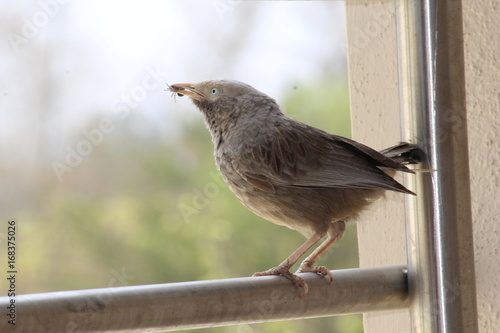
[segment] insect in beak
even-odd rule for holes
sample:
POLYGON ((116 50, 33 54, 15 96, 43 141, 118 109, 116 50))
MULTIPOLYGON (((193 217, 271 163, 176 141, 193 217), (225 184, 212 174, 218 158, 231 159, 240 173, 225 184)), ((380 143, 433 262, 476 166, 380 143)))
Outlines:
POLYGON ((171 91, 172 93, 172 95, 170 95, 174 98, 174 102, 176 102, 176 96, 183 97, 184 95, 178 92, 181 88, 169 85, 170 84, 166 83, 167 87, 168 88, 164 90, 167 91, 171 91))

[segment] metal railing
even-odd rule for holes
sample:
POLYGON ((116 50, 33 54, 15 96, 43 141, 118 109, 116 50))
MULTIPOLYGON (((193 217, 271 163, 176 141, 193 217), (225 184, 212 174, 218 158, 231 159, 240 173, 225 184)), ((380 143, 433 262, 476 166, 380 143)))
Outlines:
MULTIPOLYGON (((312 273, 301 274, 310 286, 309 293, 306 297, 300 298, 302 291, 292 285, 287 279, 279 277, 237 278, 220 280, 111 288, 24 295, 16 297, 17 316, 16 325, 9 325, 5 319, 0 321, 0 332, 35 332, 39 333, 58 332, 157 332, 185 329, 304 318, 405 308, 409 306, 406 269, 403 265, 391 267, 341 270, 332 271, 334 276, 334 282, 331 286, 326 279, 312 273)), ((9 306, 9 297, 0 297, 0 308, 4 309, 9 306)))
POLYGON ((400 52, 400 78, 403 104, 402 111, 405 121, 406 138, 420 146, 428 156, 427 167, 436 171, 428 174, 418 174, 412 187, 418 194, 417 198, 410 198, 407 239, 410 295, 413 333, 478 333, 470 188, 467 125, 462 9, 461 0, 395 0, 398 9, 400 52))

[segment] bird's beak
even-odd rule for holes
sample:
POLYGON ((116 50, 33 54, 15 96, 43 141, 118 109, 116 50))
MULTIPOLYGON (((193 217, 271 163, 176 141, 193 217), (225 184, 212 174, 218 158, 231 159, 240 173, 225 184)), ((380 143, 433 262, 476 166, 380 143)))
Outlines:
POLYGON ((196 100, 200 101, 204 99, 206 99, 205 98, 202 93, 196 90, 195 85, 194 83, 179 83, 177 84, 169 85, 168 90, 179 95, 179 96, 183 96, 184 95, 196 100))

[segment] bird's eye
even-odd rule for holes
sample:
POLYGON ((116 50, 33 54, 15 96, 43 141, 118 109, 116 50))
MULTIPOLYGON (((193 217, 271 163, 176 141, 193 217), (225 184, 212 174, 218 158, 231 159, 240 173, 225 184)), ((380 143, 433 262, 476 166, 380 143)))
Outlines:
POLYGON ((213 95, 217 95, 218 93, 218 89, 216 88, 212 88, 211 91, 212 96, 213 95))

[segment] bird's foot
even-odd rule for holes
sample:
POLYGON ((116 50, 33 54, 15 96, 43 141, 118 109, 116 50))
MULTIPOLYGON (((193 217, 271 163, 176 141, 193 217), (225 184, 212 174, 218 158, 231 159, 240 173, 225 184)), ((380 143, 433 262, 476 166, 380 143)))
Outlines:
POLYGON ((290 280, 293 285, 303 289, 303 293, 300 296, 301 298, 306 296, 308 293, 308 285, 304 279, 290 272, 290 267, 284 266, 279 265, 268 270, 261 272, 257 272, 253 274, 253 277, 264 276, 270 276, 274 275, 283 276, 290 280))
POLYGON ((295 272, 297 273, 301 273, 312 272, 329 278, 329 283, 332 284, 333 282, 333 276, 330 270, 329 270, 324 266, 313 266, 306 264, 308 263, 303 262, 299 267, 299 269, 295 272))

